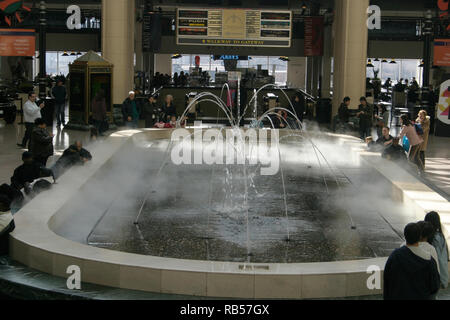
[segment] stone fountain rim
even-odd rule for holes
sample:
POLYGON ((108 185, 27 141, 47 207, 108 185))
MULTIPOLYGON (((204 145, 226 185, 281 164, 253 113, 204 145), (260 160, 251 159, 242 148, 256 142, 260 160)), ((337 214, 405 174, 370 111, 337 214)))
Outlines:
MULTIPOLYGON (((18 212, 15 216, 17 228, 11 235, 10 249, 12 258, 32 268, 59 276, 67 276, 64 271, 69 263, 80 263, 88 274, 84 276, 83 281, 124 288, 173 293, 212 296, 258 297, 255 287, 251 295, 228 292, 225 283, 222 289, 215 284, 214 289, 199 293, 193 289, 189 291, 190 281, 182 277, 183 273, 196 274, 205 278, 205 286, 209 287, 208 279, 214 275, 231 276, 250 276, 254 285, 255 277, 262 276, 267 278, 283 276, 290 278, 295 284, 299 277, 316 280, 320 283, 329 276, 368 278, 367 270, 369 266, 376 266, 379 270, 383 270, 387 257, 383 257, 360 260, 298 263, 248 263, 193 260, 148 256, 94 247, 69 240, 56 234, 51 228, 52 220, 64 203, 70 199, 69 194, 75 194, 84 183, 130 139, 138 133, 147 132, 153 135, 168 134, 172 129, 128 130, 116 132, 105 141, 110 147, 104 150, 101 157, 96 157, 91 165, 81 168, 74 168, 61 177, 58 187, 39 195, 18 212), (160 287, 142 289, 128 275, 139 269, 159 273, 160 287), (180 287, 176 284, 167 285, 171 280, 163 277, 168 273, 175 277, 180 276, 179 282, 188 281, 189 285, 180 287), (111 274, 119 273, 113 279, 102 272, 98 274, 97 268, 104 270, 112 269, 111 274), (50 197, 53 203, 47 202, 50 197)), ((297 297, 333 297, 380 293, 366 288, 359 288, 355 291, 347 291, 343 294, 336 288, 331 289, 324 286, 319 293, 309 295, 301 294, 297 297)), ((362 156, 366 153, 355 137, 333 134, 325 134, 343 139, 355 146, 355 152, 362 156)), ((350 287, 349 281, 355 281, 348 277, 346 287, 350 287)), ((425 212, 419 208, 418 215, 425 212)), ((374 156, 369 154, 368 160, 374 156)))

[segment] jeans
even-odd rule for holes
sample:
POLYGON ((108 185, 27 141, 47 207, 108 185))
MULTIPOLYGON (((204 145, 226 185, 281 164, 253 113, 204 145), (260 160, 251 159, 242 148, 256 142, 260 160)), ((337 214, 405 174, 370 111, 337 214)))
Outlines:
POLYGON ((25 128, 26 128, 24 136, 22 142, 22 146, 25 147, 26 147, 28 142, 31 138, 31 135, 34 128, 34 123, 25 122, 25 128))
POLYGON ((65 103, 55 103, 55 107, 56 115, 57 125, 64 125, 65 123, 65 103))
POLYGON ((371 127, 360 127, 360 138, 363 140, 368 137, 371 136, 371 127))
POLYGON ((137 117, 135 120, 134 118, 130 121, 126 121, 126 126, 130 128, 134 128, 132 129, 138 128, 138 121, 137 117))
POLYGON ((418 169, 420 170, 424 170, 424 164, 423 164, 419 153, 420 153, 421 144, 416 144, 418 145, 412 146, 410 147, 409 154, 409 161, 417 165, 418 169))

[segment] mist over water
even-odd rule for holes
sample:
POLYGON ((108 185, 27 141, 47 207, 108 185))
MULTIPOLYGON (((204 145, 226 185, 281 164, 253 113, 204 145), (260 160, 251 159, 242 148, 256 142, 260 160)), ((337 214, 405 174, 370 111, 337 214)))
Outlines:
POLYGON ((57 228, 57 232, 79 242, 110 249, 149 255, 202 260, 268 262, 311 262, 361 259, 387 255, 403 241, 398 235, 411 216, 391 200, 391 186, 375 169, 351 160, 349 148, 309 127, 307 132, 280 139, 280 170, 273 176, 260 175, 260 165, 204 165, 174 165, 170 158, 171 142, 167 139, 150 140, 145 133, 136 134, 88 183, 76 197, 79 201, 74 201, 64 209, 68 220, 57 228), (85 225, 74 232, 73 225, 85 225), (142 206, 137 225, 134 223, 142 206))

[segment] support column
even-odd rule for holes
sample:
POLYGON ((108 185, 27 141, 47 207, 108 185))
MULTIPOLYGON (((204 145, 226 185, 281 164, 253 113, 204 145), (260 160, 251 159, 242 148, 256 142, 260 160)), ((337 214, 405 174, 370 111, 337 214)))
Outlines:
POLYGON ((287 81, 290 87, 305 90, 306 84, 306 57, 290 57, 288 62, 287 77, 287 81))
POLYGON ((113 95, 112 99, 114 104, 120 104, 128 96, 128 92, 134 88, 134 49, 135 27, 135 8, 134 1, 124 0, 102 0, 102 57, 114 64, 113 85, 113 95))
POLYGON ((313 57, 307 57, 306 74, 306 91, 308 94, 312 94, 313 80, 313 72, 314 74, 313 67, 313 57))
POLYGON ((167 74, 171 75, 172 63, 171 54, 154 54, 154 73, 158 72, 162 74, 167 74))
POLYGON ((322 77, 321 90, 321 98, 330 98, 331 82, 331 68, 332 46, 332 33, 331 26, 324 26, 324 51, 322 59, 322 64, 321 73, 322 77))
POLYGON ((356 109, 359 103, 359 98, 365 95, 365 86, 368 36, 367 19, 367 9, 369 5, 369 0, 335 0, 334 33, 334 77, 333 82, 334 86, 333 103, 333 115, 335 115, 341 102, 345 96, 349 96, 351 99, 350 109, 356 109))
POLYGON ((142 22, 136 22, 135 27, 135 50, 136 60, 135 71, 144 71, 144 55, 142 47, 142 22))
POLYGON ((319 87, 321 75, 321 63, 322 57, 320 56, 315 56, 313 59, 313 65, 312 84, 312 88, 311 95, 315 96, 316 98, 319 94, 319 87))

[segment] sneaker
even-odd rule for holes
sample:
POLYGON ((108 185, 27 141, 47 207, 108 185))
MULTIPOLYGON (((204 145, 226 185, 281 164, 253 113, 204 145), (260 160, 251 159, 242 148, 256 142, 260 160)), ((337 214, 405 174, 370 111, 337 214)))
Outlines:
POLYGON ((17 147, 18 146, 21 148, 25 148, 25 145, 24 145, 17 143, 17 147))

